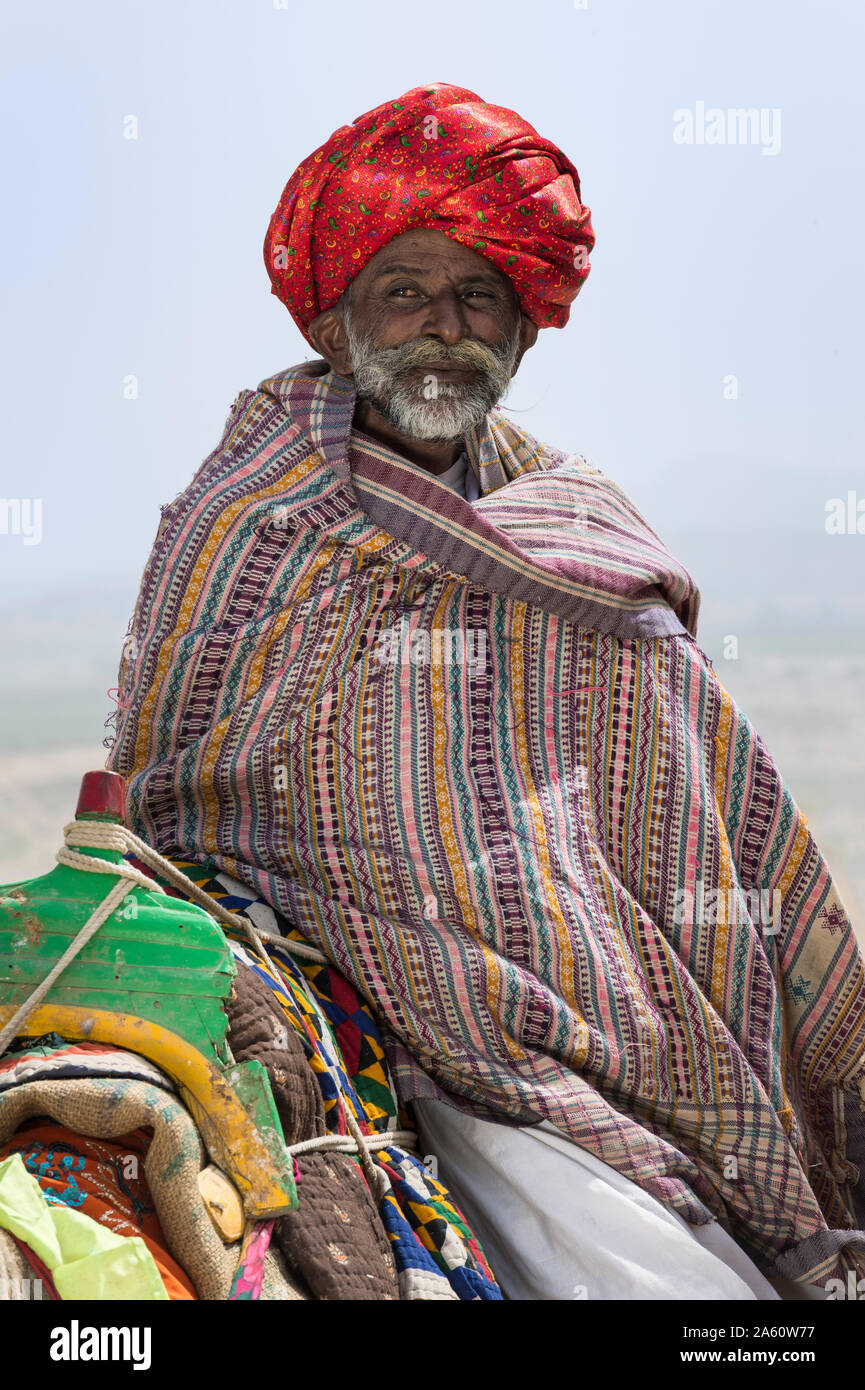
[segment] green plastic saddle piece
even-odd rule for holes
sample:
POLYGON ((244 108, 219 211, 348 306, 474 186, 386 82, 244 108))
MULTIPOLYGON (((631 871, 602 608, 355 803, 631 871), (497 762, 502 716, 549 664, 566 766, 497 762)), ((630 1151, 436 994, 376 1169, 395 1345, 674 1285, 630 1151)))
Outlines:
MULTIPOLYGON (((226 1044, 227 1021, 224 1005, 237 969, 223 933, 205 911, 194 904, 136 886, 63 972, 47 996, 48 1003, 105 1010, 147 1019, 179 1035, 207 1057, 225 1066, 231 1061, 226 1044)), ((42 877, 0 889, 0 1005, 21 1005, 71 943, 114 882, 112 877, 59 865, 42 877)), ((80 853, 119 862, 123 857, 117 851, 80 849, 80 853)))
MULTIPOLYGON (((259 1062, 235 1063, 227 1043, 228 1022, 225 1006, 237 968, 223 930, 207 912, 193 903, 136 884, 58 978, 20 1034, 30 1036, 53 1030, 63 1037, 109 1041, 147 1056, 178 1081, 213 1159, 239 1184, 247 1214, 259 1218, 297 1207, 292 1160, 285 1152, 283 1132, 266 1072, 259 1062)), ((0 1028, 4 1027, 71 944, 118 878, 58 863, 47 875, 0 888, 0 1028)), ((115 773, 93 773, 85 775, 76 819, 121 823, 124 783, 115 773)), ((78 847, 74 852, 120 864, 124 855, 114 849, 78 847)))

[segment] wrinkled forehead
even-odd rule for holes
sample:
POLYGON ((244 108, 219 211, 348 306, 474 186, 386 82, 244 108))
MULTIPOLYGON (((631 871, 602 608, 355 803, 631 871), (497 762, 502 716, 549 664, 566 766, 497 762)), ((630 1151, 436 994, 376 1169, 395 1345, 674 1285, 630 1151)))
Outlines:
POLYGON ((395 237, 366 262, 352 282, 352 299, 364 294, 391 276, 405 275, 440 283, 457 283, 472 281, 493 286, 506 293, 516 302, 518 297, 512 281, 486 258, 438 230, 427 228, 413 228, 395 237))

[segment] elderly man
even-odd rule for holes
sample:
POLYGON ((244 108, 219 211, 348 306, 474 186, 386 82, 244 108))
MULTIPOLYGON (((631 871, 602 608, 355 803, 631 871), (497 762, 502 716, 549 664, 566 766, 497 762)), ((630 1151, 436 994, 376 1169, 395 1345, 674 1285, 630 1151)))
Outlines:
POLYGON ((595 241, 574 165, 520 117, 455 86, 416 89, 342 127, 292 175, 271 221, 264 251, 273 288, 319 356, 239 394, 220 443, 161 521, 121 672, 122 712, 110 765, 127 776, 135 828, 162 852, 210 864, 251 888, 324 952, 377 1010, 396 1087, 480 1236, 507 1296, 519 1298, 777 1298, 776 1289, 820 1296, 861 1269, 865 981, 860 956, 824 860, 764 747, 695 643, 697 590, 616 485, 581 459, 538 442, 495 408, 540 328, 565 325, 595 241))

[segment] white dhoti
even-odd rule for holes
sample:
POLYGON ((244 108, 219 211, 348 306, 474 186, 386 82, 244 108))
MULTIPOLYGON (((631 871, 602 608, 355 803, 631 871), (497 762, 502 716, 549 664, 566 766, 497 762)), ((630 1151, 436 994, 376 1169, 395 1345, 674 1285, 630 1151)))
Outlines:
POLYGON ((506 1298, 514 1300, 778 1300, 779 1294, 718 1222, 693 1227, 621 1173, 578 1146, 548 1123, 523 1129, 473 1118, 434 1100, 414 1100, 413 1105, 424 1154, 435 1157, 440 1178, 447 1185, 480 1242, 506 1298))

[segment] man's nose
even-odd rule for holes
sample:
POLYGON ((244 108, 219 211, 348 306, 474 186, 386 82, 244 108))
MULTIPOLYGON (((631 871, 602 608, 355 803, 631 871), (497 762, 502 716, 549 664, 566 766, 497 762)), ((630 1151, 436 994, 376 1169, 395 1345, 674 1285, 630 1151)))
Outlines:
POLYGON ((422 329, 423 334, 438 337, 447 344, 454 344, 469 335, 468 325, 463 301, 452 289, 444 289, 430 297, 424 317, 422 329))

